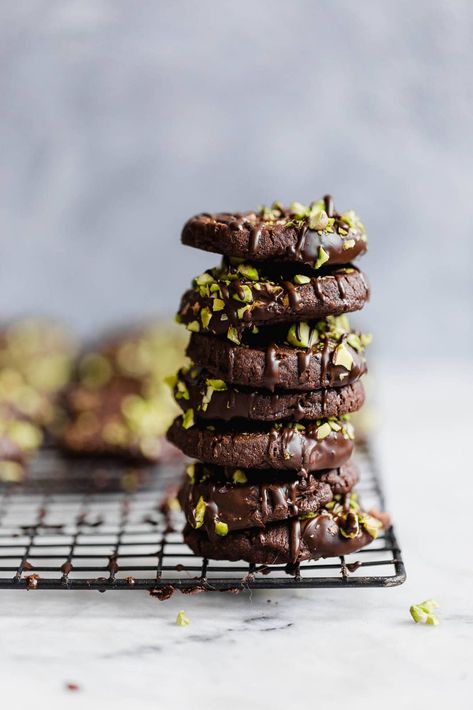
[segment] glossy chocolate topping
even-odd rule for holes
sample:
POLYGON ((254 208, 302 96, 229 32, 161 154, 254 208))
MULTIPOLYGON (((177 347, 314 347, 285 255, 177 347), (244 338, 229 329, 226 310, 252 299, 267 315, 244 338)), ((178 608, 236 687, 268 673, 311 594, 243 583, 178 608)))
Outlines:
POLYGON ((268 523, 303 514, 314 513, 332 500, 334 495, 349 493, 358 480, 358 472, 353 464, 349 463, 340 468, 303 478, 283 474, 279 471, 265 471, 234 469, 224 469, 197 464, 188 467, 188 473, 179 493, 179 500, 189 524, 196 528, 196 513, 200 499, 205 505, 205 511, 198 524, 211 536, 215 534, 215 526, 217 522, 224 522, 230 531, 255 527, 263 527, 268 523))
POLYGON ((333 425, 341 428, 337 431, 333 430, 327 422, 309 423, 304 427, 300 425, 280 424, 269 426, 262 423, 254 427, 228 427, 217 425, 208 428, 197 425, 184 429, 182 417, 177 417, 168 432, 168 439, 188 456, 207 463, 246 468, 283 469, 297 471, 304 476, 308 472, 339 467, 348 461, 352 453, 354 436, 351 426, 343 420, 334 420, 333 425))

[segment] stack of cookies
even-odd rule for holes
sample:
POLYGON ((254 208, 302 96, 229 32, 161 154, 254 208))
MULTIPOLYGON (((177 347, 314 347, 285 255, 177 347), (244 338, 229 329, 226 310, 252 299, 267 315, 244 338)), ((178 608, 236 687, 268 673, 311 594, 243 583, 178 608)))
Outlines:
POLYGON ((363 272, 350 263, 368 249, 365 228, 353 210, 339 215, 330 196, 307 205, 292 203, 287 209, 279 203, 248 213, 201 214, 187 221, 182 234, 183 244, 224 255, 221 265, 198 276, 183 297, 177 319, 192 333, 187 350, 192 365, 180 370, 173 385, 175 398, 183 411, 169 429, 168 439, 196 462, 189 465, 178 497, 186 518, 185 541, 196 554, 214 559, 241 560, 261 564, 295 564, 307 559, 345 555, 367 545, 383 527, 380 519, 362 510, 353 489, 359 474, 351 459, 355 436, 348 416, 363 405, 364 393, 361 379, 366 370, 364 350, 370 338, 351 329, 346 313, 362 309, 370 294, 363 272))

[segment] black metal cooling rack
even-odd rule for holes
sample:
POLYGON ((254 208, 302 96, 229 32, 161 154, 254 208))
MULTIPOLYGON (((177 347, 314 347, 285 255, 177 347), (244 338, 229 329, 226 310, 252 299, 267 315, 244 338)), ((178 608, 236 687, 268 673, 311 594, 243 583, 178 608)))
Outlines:
MULTIPOLYGON (((180 531, 183 525, 182 514, 162 505, 164 499, 173 500, 173 488, 181 476, 182 466, 139 467, 102 461, 64 459, 52 449, 45 449, 32 463, 26 480, 20 484, 2 484, 0 491, 0 589, 99 590, 148 590, 158 598, 166 599, 177 589, 184 593, 207 591, 239 592, 246 589, 377 587, 395 586, 405 582, 406 575, 401 553, 393 528, 389 529, 366 548, 348 557, 303 563, 294 567, 249 565, 245 563, 217 562, 196 557, 182 541, 180 531)), ((384 509, 384 499, 375 463, 370 448, 358 445, 357 459, 362 472, 362 482, 358 488, 365 507, 384 509)))

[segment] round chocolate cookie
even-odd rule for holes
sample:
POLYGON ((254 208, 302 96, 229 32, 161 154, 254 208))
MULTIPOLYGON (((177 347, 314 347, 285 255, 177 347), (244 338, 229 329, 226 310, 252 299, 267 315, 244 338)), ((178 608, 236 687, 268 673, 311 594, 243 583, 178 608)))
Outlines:
POLYGON ((188 456, 204 462, 224 466, 264 469, 287 469, 297 471, 304 475, 308 472, 338 467, 347 462, 352 454, 354 434, 351 425, 343 419, 319 420, 315 423, 305 425, 299 424, 276 424, 269 426, 262 423, 256 428, 250 424, 239 427, 226 428, 221 425, 205 427, 193 424, 191 409, 183 417, 177 417, 168 432, 168 439, 188 456))
POLYGON ((209 372, 196 367, 180 369, 174 389, 175 399, 184 411, 191 408, 198 415, 199 419, 209 421, 216 419, 226 421, 241 418, 253 421, 314 420, 326 417, 334 417, 357 411, 364 403, 364 386, 359 380, 343 387, 304 391, 281 391, 276 393, 244 387, 228 386, 223 380, 213 379, 209 372))
MULTIPOLYGON (((266 389, 272 391, 276 389, 302 391, 308 391, 349 385, 358 380, 366 371, 363 336, 340 328, 319 332, 318 328, 333 317, 328 318, 312 327, 304 322, 290 327, 286 340, 278 337, 274 329, 270 329, 274 342, 262 340, 262 333, 255 336, 255 340, 246 344, 231 343, 226 340, 199 333, 193 333, 186 352, 193 362, 209 371, 213 377, 230 384, 266 389)), ((345 317, 339 316, 336 321, 345 317)))
POLYGON ((317 475, 311 474, 304 478, 300 478, 276 471, 247 470, 223 468, 198 464, 192 464, 187 467, 187 476, 178 494, 178 498, 188 523, 193 527, 205 529, 209 534, 219 530, 226 533, 246 528, 263 527, 268 523, 316 512, 324 505, 330 502, 336 494, 345 494, 351 491, 358 481, 358 472, 351 462, 337 469, 323 472, 317 475))
POLYGON ((271 565, 278 564, 294 564, 310 559, 316 560, 323 557, 337 557, 350 554, 369 544, 376 536, 381 526, 374 525, 372 516, 366 516, 367 527, 360 523, 360 516, 342 519, 329 510, 323 509, 318 514, 302 519, 295 518, 270 524, 263 529, 253 528, 238 531, 222 536, 215 535, 209 536, 206 531, 194 528, 187 524, 183 532, 184 540, 194 553, 205 558, 234 561, 243 560, 250 563, 271 565))
POLYGON ((177 317, 190 331, 229 335, 230 339, 234 339, 234 333, 266 324, 289 323, 355 311, 363 307, 369 296, 369 288, 363 273, 353 267, 340 267, 318 276, 315 272, 278 274, 274 266, 269 270, 274 273, 265 274, 253 265, 245 263, 234 265, 224 263, 221 267, 217 267, 206 272, 194 279, 193 288, 184 294, 177 317))
POLYGON ((193 217, 185 224, 182 234, 182 243, 203 250, 259 262, 274 260, 303 263, 319 269, 322 265, 347 264, 367 250, 367 239, 364 226, 352 210, 341 214, 335 211, 332 198, 328 196, 307 206, 294 202, 286 209, 279 203, 274 203, 270 209, 264 207, 257 211, 238 213, 201 214, 193 217))

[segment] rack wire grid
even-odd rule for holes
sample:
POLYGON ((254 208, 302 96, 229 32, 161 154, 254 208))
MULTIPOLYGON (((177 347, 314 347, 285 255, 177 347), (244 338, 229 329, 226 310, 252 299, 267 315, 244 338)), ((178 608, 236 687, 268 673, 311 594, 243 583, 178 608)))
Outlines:
MULTIPOLYGON (((162 501, 172 501, 184 465, 134 466, 98 460, 66 459, 52 449, 44 449, 31 464, 26 479, 20 484, 2 484, 0 488, 0 589, 91 590, 148 590, 159 599, 166 599, 177 589, 184 593, 196 593, 202 591, 227 591, 235 593, 249 589, 390 587, 401 584, 407 579, 401 553, 392 527, 365 548, 347 557, 305 562, 292 567, 279 565, 257 565, 240 562, 217 562, 195 556, 182 540, 183 514, 162 501)), ((358 445, 356 457, 362 474, 358 490, 366 508, 384 509, 384 496, 371 447, 358 445)))

